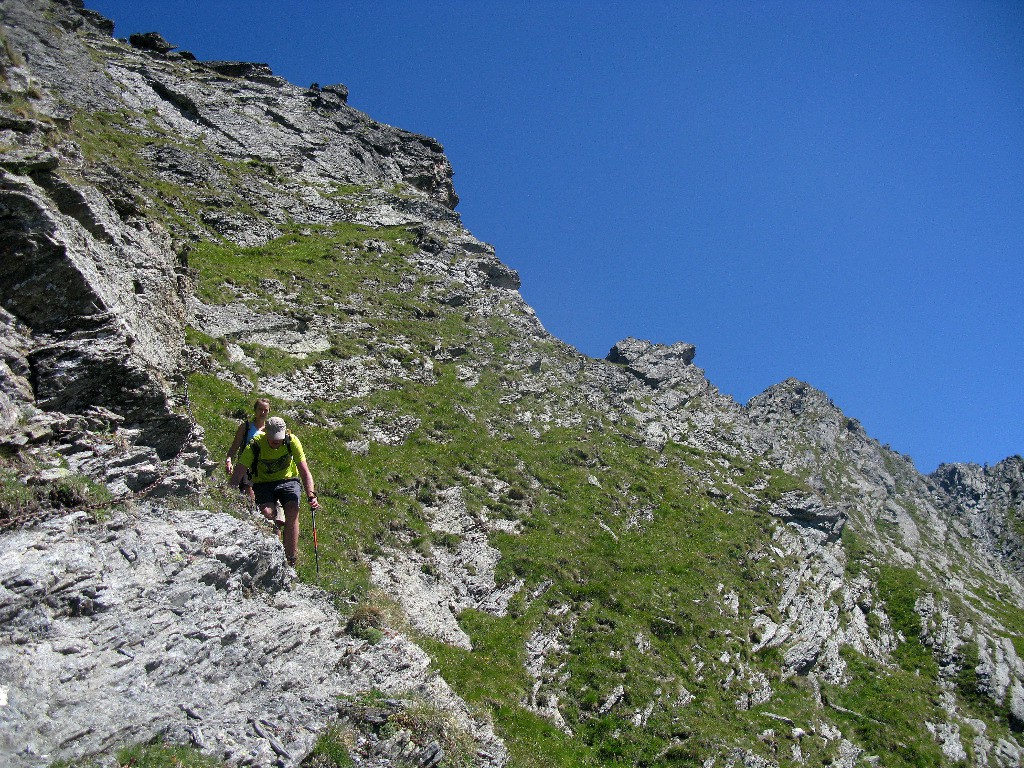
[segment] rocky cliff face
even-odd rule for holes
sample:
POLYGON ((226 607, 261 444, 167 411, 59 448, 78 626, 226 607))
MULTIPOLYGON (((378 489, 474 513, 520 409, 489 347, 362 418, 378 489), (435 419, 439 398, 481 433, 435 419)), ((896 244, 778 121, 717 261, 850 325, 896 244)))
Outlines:
POLYGON ((948 497, 946 503, 961 530, 965 531, 986 551, 999 559, 1018 575, 1022 573, 1024 549, 1022 542, 1021 516, 1024 509, 1024 462, 1019 455, 1007 459, 991 467, 980 467, 976 465, 944 464, 931 477, 948 497))
POLYGON ((1022 461, 1017 456, 990 468, 948 464, 926 478, 807 384, 788 379, 742 406, 718 392, 694 363, 696 347, 624 339, 602 361, 586 358, 549 335, 518 293, 519 276, 461 226, 449 163, 437 141, 379 124, 348 106, 345 86, 297 88, 258 63, 197 61, 154 34, 112 40, 112 24, 73 0, 4 0, 0 54, 0 329, 0 526, 0 745, 8 763, 29 766, 99 755, 162 735, 236 764, 330 765, 339 749, 366 765, 584 765, 601 763, 735 765, 1020 765, 1024 722, 1024 604, 1020 584, 1022 461), (267 394, 307 445, 323 503, 318 575, 307 538, 300 580, 284 565, 279 545, 226 493, 213 470, 250 400, 267 394))

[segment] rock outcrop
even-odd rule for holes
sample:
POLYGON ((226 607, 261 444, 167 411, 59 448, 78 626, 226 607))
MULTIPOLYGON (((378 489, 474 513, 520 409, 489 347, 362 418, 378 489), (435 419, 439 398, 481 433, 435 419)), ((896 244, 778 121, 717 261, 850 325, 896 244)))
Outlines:
POLYGON ((478 724, 431 668, 428 656, 399 635, 374 644, 348 635, 328 597, 317 588, 296 583, 275 537, 256 528, 251 521, 222 514, 144 505, 97 526, 81 512, 0 538, 0 679, 4 702, 0 749, 6 766, 29 766, 97 754, 125 742, 145 741, 158 736, 195 746, 237 765, 297 765, 310 753, 319 733, 360 695, 373 691, 392 697, 418 696, 457 718, 492 750, 493 762, 501 762, 502 746, 487 727, 478 724))
POLYGON ((930 476, 948 496, 950 507, 957 520, 985 550, 998 558, 1020 576, 1024 574, 1024 459, 1020 456, 1013 456, 991 467, 983 467, 971 464, 943 464, 930 476))

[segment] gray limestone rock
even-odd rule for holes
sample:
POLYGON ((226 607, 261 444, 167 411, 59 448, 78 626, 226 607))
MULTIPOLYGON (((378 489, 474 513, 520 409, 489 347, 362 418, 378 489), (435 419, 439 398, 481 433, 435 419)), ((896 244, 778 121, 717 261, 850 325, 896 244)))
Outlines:
POLYGON ((164 733, 235 762, 273 765, 284 747, 287 765, 296 765, 308 754, 320 730, 337 714, 337 696, 375 689, 395 696, 414 692, 455 717, 494 754, 502 754, 500 742, 470 719, 468 712, 430 671, 426 654, 399 636, 371 645, 346 635, 327 594, 295 581, 276 538, 258 531, 249 521, 205 510, 185 511, 146 506, 97 526, 77 514, 0 538, 0 678, 5 699, 0 749, 5 766, 46 766, 56 759, 75 759, 164 733))
POLYGON ((1021 535, 1020 521, 1024 518, 1024 458, 1015 455, 991 467, 968 464, 943 464, 931 475, 948 501, 949 506, 956 508, 961 516, 960 522, 966 527, 972 537, 987 551, 998 557, 1018 575, 1024 574, 1024 539, 1021 535))
POLYGON ((505 614, 509 602, 522 586, 521 579, 502 585, 495 583, 495 569, 501 554, 488 543, 487 530, 497 525, 469 513, 460 486, 438 492, 437 505, 425 508, 431 530, 439 536, 426 555, 414 549, 388 548, 383 556, 373 561, 372 572, 374 583, 397 598, 416 629, 450 644, 466 648, 472 647, 469 638, 459 625, 457 618, 463 609, 472 608, 500 616, 505 614))
POLYGON ((839 536, 846 519, 846 514, 843 510, 827 504, 818 496, 799 491, 789 491, 782 495, 768 510, 775 516, 800 525, 811 526, 823 531, 833 540, 839 536))
POLYGON ((667 382, 684 377, 696 353, 695 345, 679 342, 667 347, 629 337, 613 346, 606 359, 611 362, 626 366, 627 370, 652 386, 657 387, 667 382))

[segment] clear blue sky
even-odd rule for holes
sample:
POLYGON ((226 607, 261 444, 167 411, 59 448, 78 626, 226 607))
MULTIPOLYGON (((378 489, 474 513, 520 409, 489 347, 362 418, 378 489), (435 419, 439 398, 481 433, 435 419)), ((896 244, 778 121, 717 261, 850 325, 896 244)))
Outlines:
POLYGON ((820 388, 874 437, 911 456, 926 473, 943 461, 989 462, 1024 452, 1024 295, 1024 3, 971 0, 906 2, 557 2, 325 0, 85 0, 117 23, 116 35, 153 30, 200 57, 268 62, 278 74, 299 85, 346 83, 351 104, 380 121, 437 138, 447 147, 465 225, 522 274, 524 294, 550 332, 596 358, 625 336, 697 344, 697 361, 713 383, 742 402, 791 375, 820 388))

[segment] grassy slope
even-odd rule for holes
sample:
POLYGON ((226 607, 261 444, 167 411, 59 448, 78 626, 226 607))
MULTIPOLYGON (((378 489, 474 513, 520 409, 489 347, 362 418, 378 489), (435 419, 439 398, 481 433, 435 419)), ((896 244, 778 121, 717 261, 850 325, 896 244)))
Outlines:
MULTIPOLYGON (((472 704, 491 715, 508 742, 516 765, 631 765, 697 761, 739 745, 788 764, 786 735, 757 737, 778 723, 761 712, 784 715, 805 726, 829 718, 871 751, 887 755, 888 765, 940 765, 941 755, 923 722, 937 719, 934 670, 883 669, 851 654, 850 666, 864 673, 854 686, 828 693, 843 710, 872 712, 872 716, 817 711, 811 689, 801 679, 779 680, 777 657, 750 654, 746 622, 721 610, 721 590, 741 594, 741 617, 756 607, 772 613, 778 597, 779 565, 768 553, 773 522, 743 500, 714 498, 693 478, 696 473, 781 490, 798 484, 790 478, 672 444, 659 457, 615 429, 553 428, 537 438, 515 424, 512 406, 501 405, 504 372, 489 368, 473 388, 459 382, 451 365, 438 363, 436 384, 405 383, 358 401, 367 410, 414 416, 420 425, 402 446, 373 445, 367 456, 350 455, 343 443, 361 435, 364 426, 351 401, 314 403, 308 408, 325 426, 297 425, 315 469, 325 512, 320 516, 321 584, 340 595, 372 602, 365 559, 401 529, 416 531, 421 547, 447 545, 433 540, 422 511, 438 489, 465 484, 471 507, 487 507, 488 516, 522 520, 522 535, 493 534, 491 542, 503 552, 499 579, 523 578, 526 584, 505 618, 469 611, 460 618, 475 647, 472 653, 422 638, 445 677, 472 704), (526 639, 536 630, 569 620, 554 614, 565 604, 576 623, 564 655, 562 711, 576 736, 569 737, 522 706, 533 685, 524 668, 526 639), (738 658, 769 676, 777 695, 752 713, 736 710, 743 684, 721 685, 738 658), (498 498, 467 482, 469 476, 497 478, 509 486, 498 498), (618 684, 626 688, 622 701, 607 713, 601 706, 618 684), (638 527, 628 525, 632 511, 649 508, 652 518, 638 527), (655 704, 644 726, 633 725, 634 714, 655 704), (675 703, 683 687, 697 697, 688 707, 675 703), (531 602, 522 597, 549 583, 541 596, 531 602)), ((310 236, 289 236, 258 250, 204 245, 191 255, 206 299, 228 298, 268 277, 284 280, 303 275, 295 307, 328 314, 353 291, 365 297, 360 317, 371 326, 364 339, 335 345, 327 355, 348 356, 355 344, 371 350, 400 335, 424 356, 439 342, 470 345, 492 331, 423 298, 430 286, 402 295, 387 290, 407 268, 403 259, 359 247, 358 239, 390 239, 399 250, 407 238, 402 232, 339 227, 310 236), (235 288, 222 294, 227 279, 235 288)), ((192 376, 192 394, 214 455, 221 455, 250 398, 214 376, 192 376)), ((835 745, 809 739, 800 746, 812 765, 834 757, 835 745)), ((893 596, 918 589, 899 582, 891 591, 893 596)), ((583 414, 583 424, 600 422, 599 414, 583 414)), ((288 413, 294 404, 274 402, 275 410, 288 413)), ((311 579, 311 558, 306 557, 302 575, 311 579)), ((273 372, 289 362, 276 355, 273 372)), ((206 347, 217 355, 219 344, 206 340, 206 347)), ((298 371, 309 360, 290 360, 298 371)))
MULTIPOLYGON (((939 691, 935 668, 922 657, 912 625, 898 667, 882 668, 850 653, 854 685, 824 693, 834 706, 822 711, 804 678, 779 679, 776 654, 751 655, 746 622, 721 611, 718 585, 741 594, 741 617, 757 606, 771 613, 777 601, 779 563, 767 555, 773 523, 748 502, 709 497, 692 472, 777 490, 796 484, 789 478, 673 445, 660 457, 639 446, 623 428, 554 428, 538 439, 516 424, 512 407, 500 402, 513 372, 487 365, 473 388, 461 382, 452 364, 436 363, 437 383, 401 383, 356 401, 306 403, 298 430, 307 448, 325 507, 319 522, 322 585, 342 598, 373 603, 366 561, 400 529, 413 530, 423 550, 447 544, 431 535, 422 511, 437 489, 466 485, 471 507, 523 522, 523 534, 491 537, 503 554, 501 577, 525 579, 524 595, 547 583, 542 595, 531 603, 520 596, 505 619, 469 611, 460 618, 475 647, 471 653, 422 638, 441 672, 472 705, 493 717, 518 766, 693 763, 740 745, 785 765, 794 762, 786 731, 764 711, 788 717, 808 731, 819 721, 831 721, 890 766, 940 765, 942 758, 923 723, 935 715, 939 691), (532 684, 524 669, 526 640, 533 632, 569 620, 555 615, 566 604, 576 625, 562 658, 562 711, 575 735, 567 736, 522 706, 532 684), (343 444, 363 434, 366 411, 414 416, 420 425, 401 446, 372 445, 368 455, 351 455, 343 444), (737 711, 738 684, 721 685, 737 658, 771 678, 774 698, 752 712, 737 711), (471 483, 471 477, 496 477, 509 486, 498 498, 471 483), (626 688, 622 702, 605 713, 601 705, 618 684, 626 688), (653 513, 639 529, 627 526, 632 510, 653 513), (644 727, 633 726, 633 715, 654 703, 644 727), (687 707, 676 703, 683 687, 696 697, 687 707)), ((512 339, 501 318, 471 319, 435 300, 435 278, 419 277, 412 289, 399 289, 414 234, 399 228, 374 230, 343 224, 327 228, 300 227, 262 249, 239 249, 223 243, 201 243, 190 255, 204 301, 230 302, 247 289, 261 296, 260 279, 276 278, 299 294, 280 310, 347 318, 356 311, 371 327, 357 338, 338 334, 323 359, 386 354, 410 366, 439 347, 468 347, 468 358, 499 356, 512 339), (370 239, 387 243, 385 253, 366 244, 370 239)), ((147 196, 138 206, 170 227, 192 228, 200 208, 194 191, 156 180, 136 155, 144 142, 174 142, 143 115, 80 116, 73 127, 87 159, 113 161, 147 196)), ((191 396, 213 455, 220 457, 252 397, 213 375, 190 376, 191 396)), ((1005 710, 987 711, 969 671, 959 681, 962 702, 989 723, 992 736, 1005 729, 1005 710)), ((263 375, 299 370, 312 361, 247 344, 263 375)), ((906 607, 927 587, 896 576, 880 586, 887 600, 906 607)), ((807 765, 824 765, 835 756, 835 744, 809 737, 800 744, 807 765)), ((228 366, 223 342, 192 331, 188 339, 228 366)), ((265 173, 266 169, 224 165, 224 174, 265 173)), ((305 557, 301 575, 312 579, 312 557, 305 557)), ((583 414, 582 424, 602 424, 598 414, 583 414)), ((274 402, 274 410, 288 414, 295 404, 274 402)))

